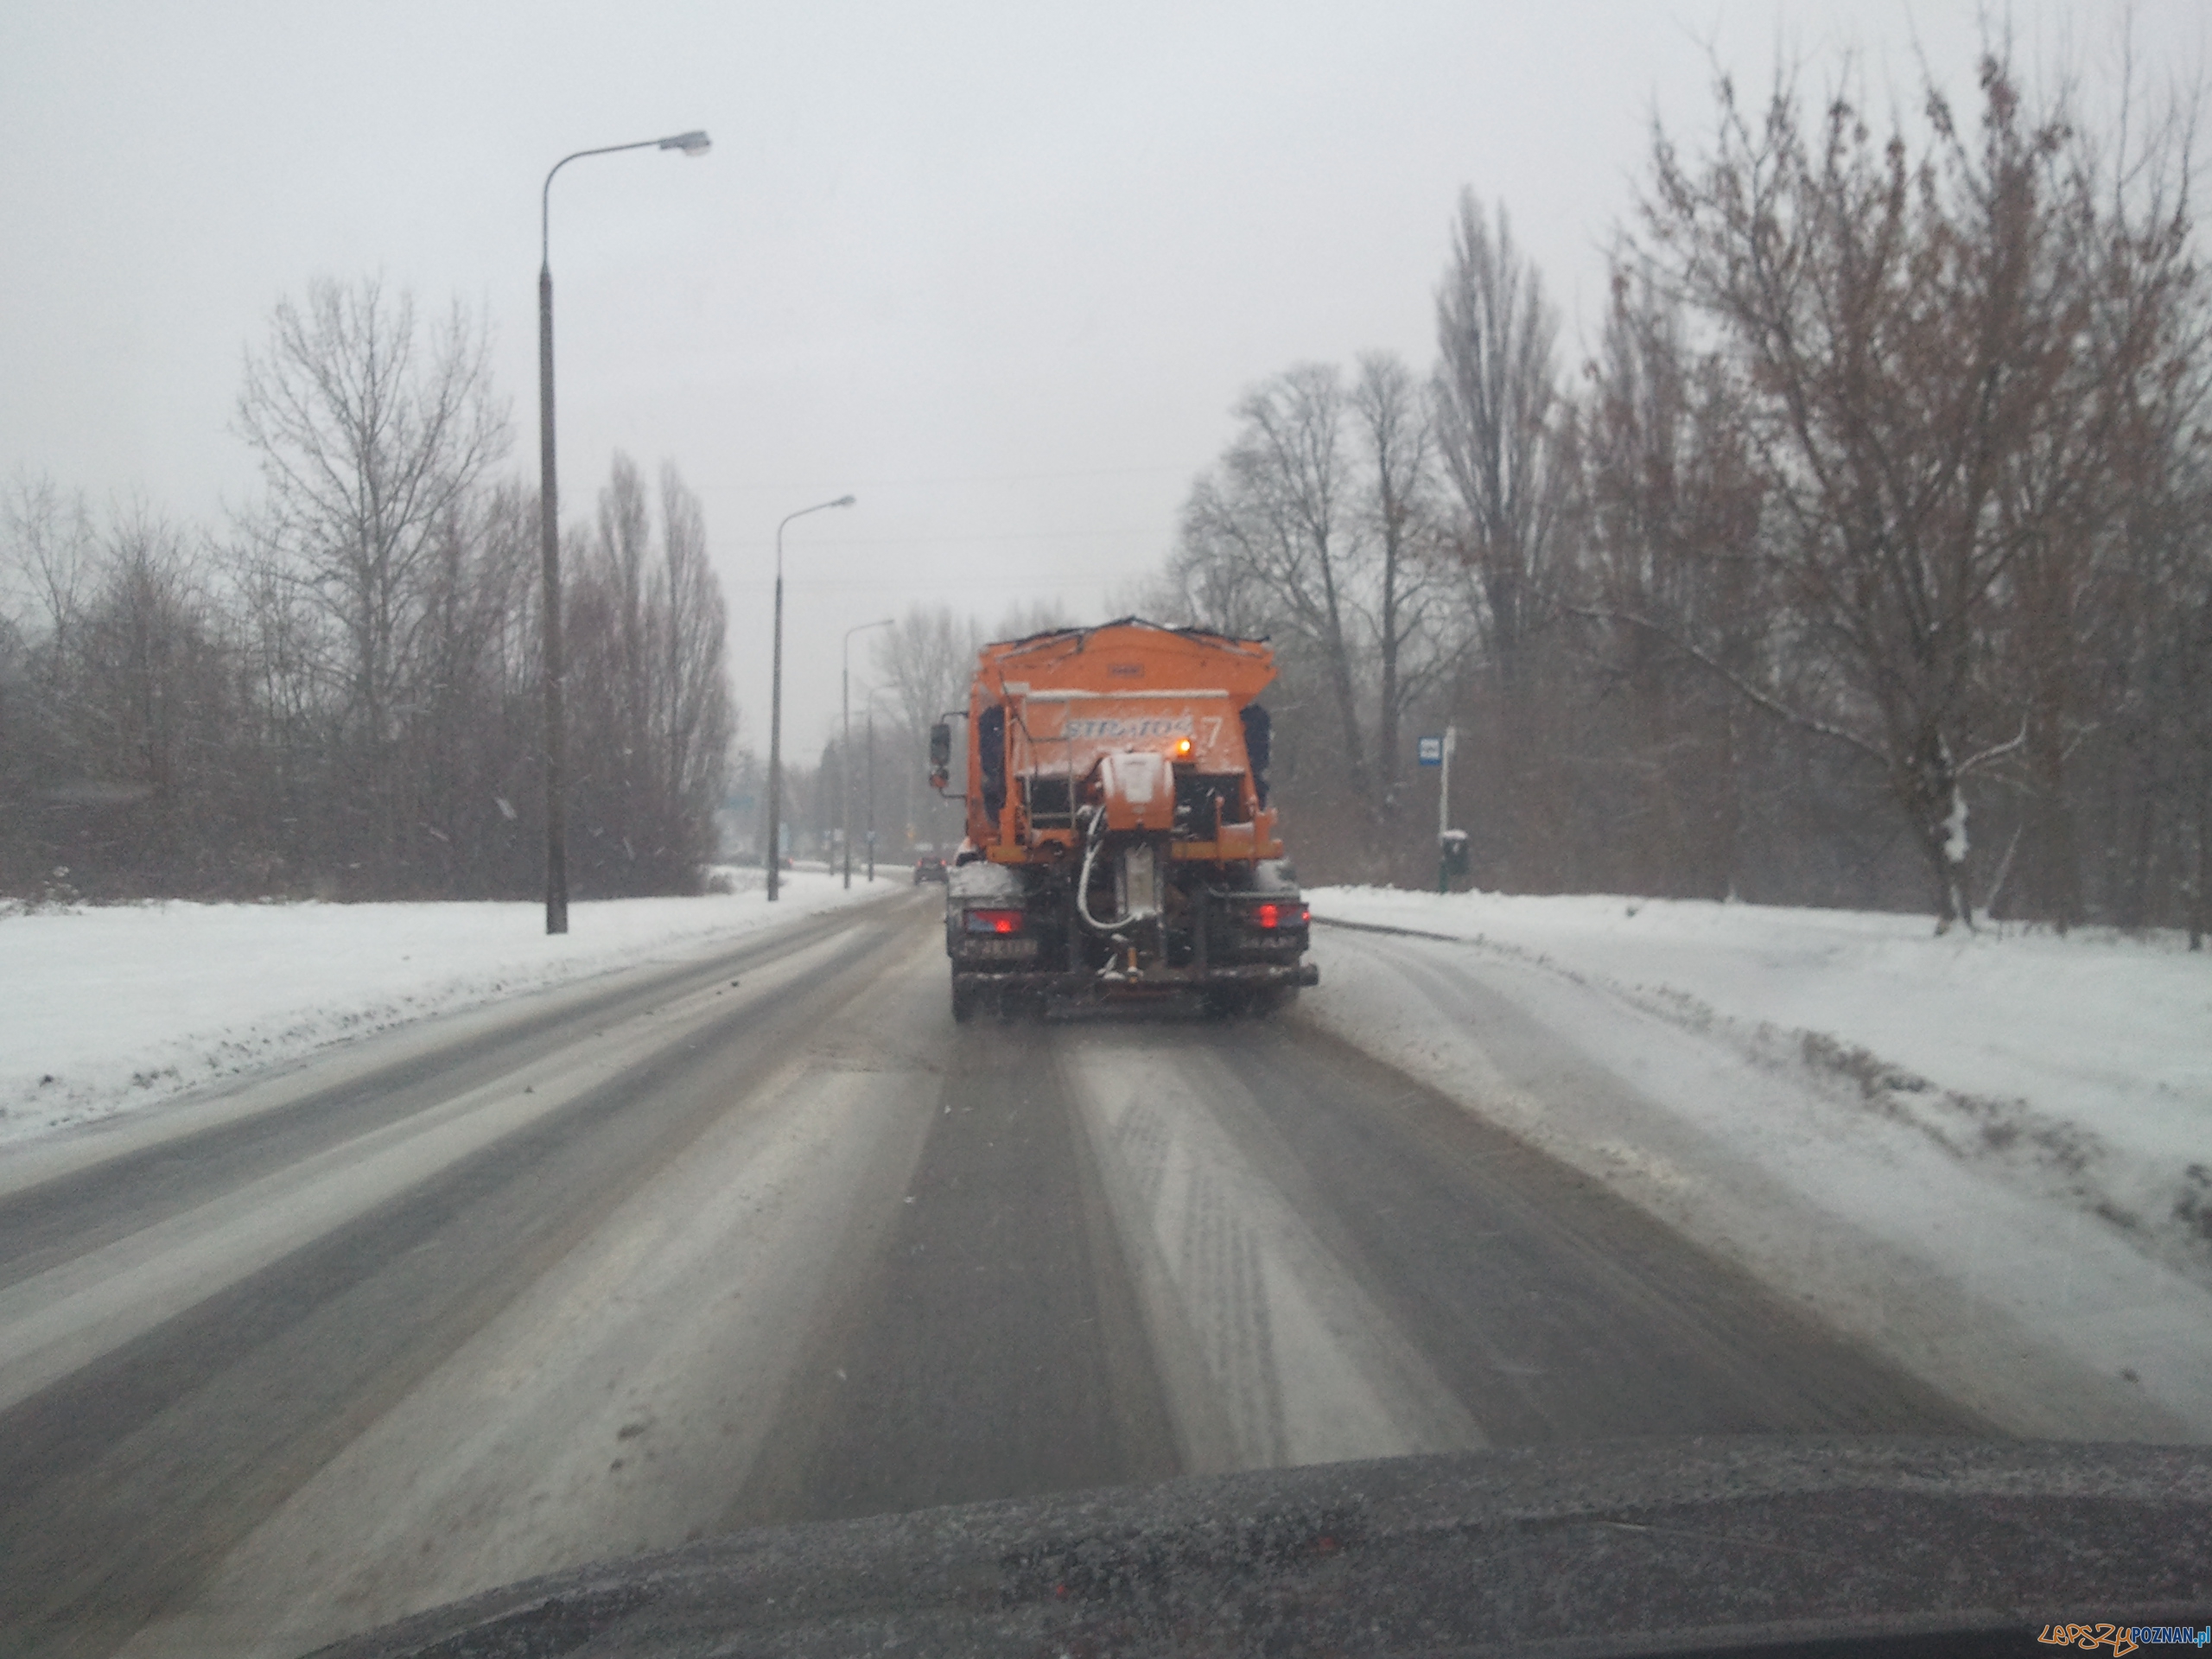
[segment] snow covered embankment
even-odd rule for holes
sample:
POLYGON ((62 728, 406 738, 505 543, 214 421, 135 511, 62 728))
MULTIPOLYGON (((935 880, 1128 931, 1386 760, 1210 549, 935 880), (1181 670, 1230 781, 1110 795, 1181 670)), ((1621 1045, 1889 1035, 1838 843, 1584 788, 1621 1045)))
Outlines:
POLYGON ((766 905, 758 870, 727 870, 737 891, 700 897, 592 901, 572 905, 570 933, 547 937, 540 905, 504 902, 230 905, 168 903, 0 916, 0 1143, 109 1116, 350 1039, 648 960, 702 953, 744 935, 901 889, 903 875, 845 891, 831 875, 803 870, 787 874, 778 905, 766 905))
POLYGON ((2113 1347, 2104 1368, 2131 1382, 2203 1362, 2205 1376, 2182 1388, 2212 1433, 2212 957, 2188 953, 2178 938, 1986 931, 1936 938, 1926 918, 1598 896, 1535 898, 1329 888, 1308 893, 1317 918, 1451 939, 1434 945, 1324 927, 1316 935, 1325 979, 1306 1016, 1446 1090, 1858 1327, 1897 1336, 1911 1274, 1931 1287, 1923 1313, 1934 1347, 1968 1300, 2039 1332, 2094 1306, 2113 1347), (2181 1322, 2187 1341, 2126 1337, 2181 1322), (1847 1236, 1866 1247, 1847 1265, 1836 1243, 1847 1236), (1529 1048, 1529 1029, 1548 1031, 1557 1045, 1529 1048))

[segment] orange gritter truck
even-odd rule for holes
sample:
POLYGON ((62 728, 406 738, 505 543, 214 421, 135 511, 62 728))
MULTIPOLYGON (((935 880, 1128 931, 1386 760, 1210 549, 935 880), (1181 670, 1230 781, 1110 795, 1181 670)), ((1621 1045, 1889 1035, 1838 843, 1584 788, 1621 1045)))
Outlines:
MULTIPOLYGON (((1319 980, 1318 967, 1306 962, 1310 918, 1285 855, 1268 789, 1270 720, 1255 698, 1274 677, 1273 655, 1265 642, 1128 619, 1095 627, 1052 631, 982 649, 966 714, 966 836, 947 882, 946 936, 956 1020, 990 1006, 1009 1017, 1057 1003, 1193 1001, 1220 1014, 1268 1012, 1319 980)), ((931 731, 931 780, 942 792, 949 784, 953 746, 950 718, 931 731)))

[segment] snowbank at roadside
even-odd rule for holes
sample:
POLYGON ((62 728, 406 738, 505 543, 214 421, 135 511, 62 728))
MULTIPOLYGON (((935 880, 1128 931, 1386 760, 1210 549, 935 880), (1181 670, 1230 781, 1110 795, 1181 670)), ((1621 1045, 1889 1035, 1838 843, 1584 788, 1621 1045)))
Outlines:
POLYGON ((1723 1020, 1740 1033, 1791 1040, 1805 1062, 1846 1073, 1905 1110, 1925 1096, 1929 1123, 2005 1139, 1999 1120, 2030 1115, 2088 1128, 2117 1148, 2161 1163, 2212 1162, 2212 955, 2190 953, 2178 933, 2126 937, 2092 929, 2069 935, 1992 928, 1936 936, 1925 916, 1589 896, 1531 897, 1343 887, 1309 894, 1316 913, 1332 919, 1443 935, 1515 953, 1627 992, 1692 1024, 1723 1020))
POLYGON ((2189 954, 2179 938, 1996 931, 1937 937, 1925 918, 1593 896, 1535 898, 1336 888, 1307 893, 1316 918, 1416 936, 1316 929, 1324 982, 1301 1014, 1503 1122, 1863 1335, 2018 1432, 2078 1433, 2089 1421, 2117 1436, 2212 1435, 2212 956, 2189 954), (2093 1408, 2052 1380, 2070 1367, 2113 1384, 2093 1408), (2040 1370, 2025 1357, 2063 1351, 2068 1364, 2040 1370))
POLYGON ((802 869, 787 874, 778 904, 766 904, 759 870, 723 870, 734 892, 708 896, 575 902, 568 935, 547 937, 542 905, 505 902, 222 905, 167 903, 0 916, 0 1142, 100 1118, 355 1036, 654 958, 701 953, 741 936, 901 889, 903 876, 844 890, 832 875, 802 869))

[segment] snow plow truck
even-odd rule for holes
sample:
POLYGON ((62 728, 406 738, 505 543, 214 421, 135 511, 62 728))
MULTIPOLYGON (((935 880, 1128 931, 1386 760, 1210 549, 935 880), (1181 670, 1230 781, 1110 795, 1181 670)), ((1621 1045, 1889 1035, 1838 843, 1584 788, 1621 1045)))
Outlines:
MULTIPOLYGON (((1269 1013, 1319 979, 1318 967, 1306 961, 1310 918, 1285 855, 1268 796, 1269 716, 1255 699, 1275 674, 1266 643, 1130 619, 1095 627, 1048 632, 982 649, 965 715, 966 835, 947 881, 946 931, 954 1019, 965 1022, 987 1007, 1010 1018, 1058 1004, 1198 1002, 1220 1015, 1269 1013)), ((954 746, 950 716, 931 732, 931 781, 947 794, 954 746)))

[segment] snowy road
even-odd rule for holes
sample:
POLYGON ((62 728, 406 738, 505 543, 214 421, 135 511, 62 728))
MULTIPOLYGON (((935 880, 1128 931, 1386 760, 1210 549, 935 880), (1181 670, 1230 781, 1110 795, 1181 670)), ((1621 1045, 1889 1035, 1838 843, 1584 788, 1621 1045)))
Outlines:
POLYGON ((1581 1175, 1301 1019, 1262 1024, 951 1025, 932 893, 807 919, 709 959, 594 982, 389 1036, 235 1093, 30 1147, 0 1162, 0 1621, 25 1652, 288 1656, 412 1610, 534 1573, 766 1520, 836 1516, 1232 1469, 1531 1440, 1712 1431, 1974 1432, 1965 1414, 1581 1175))

